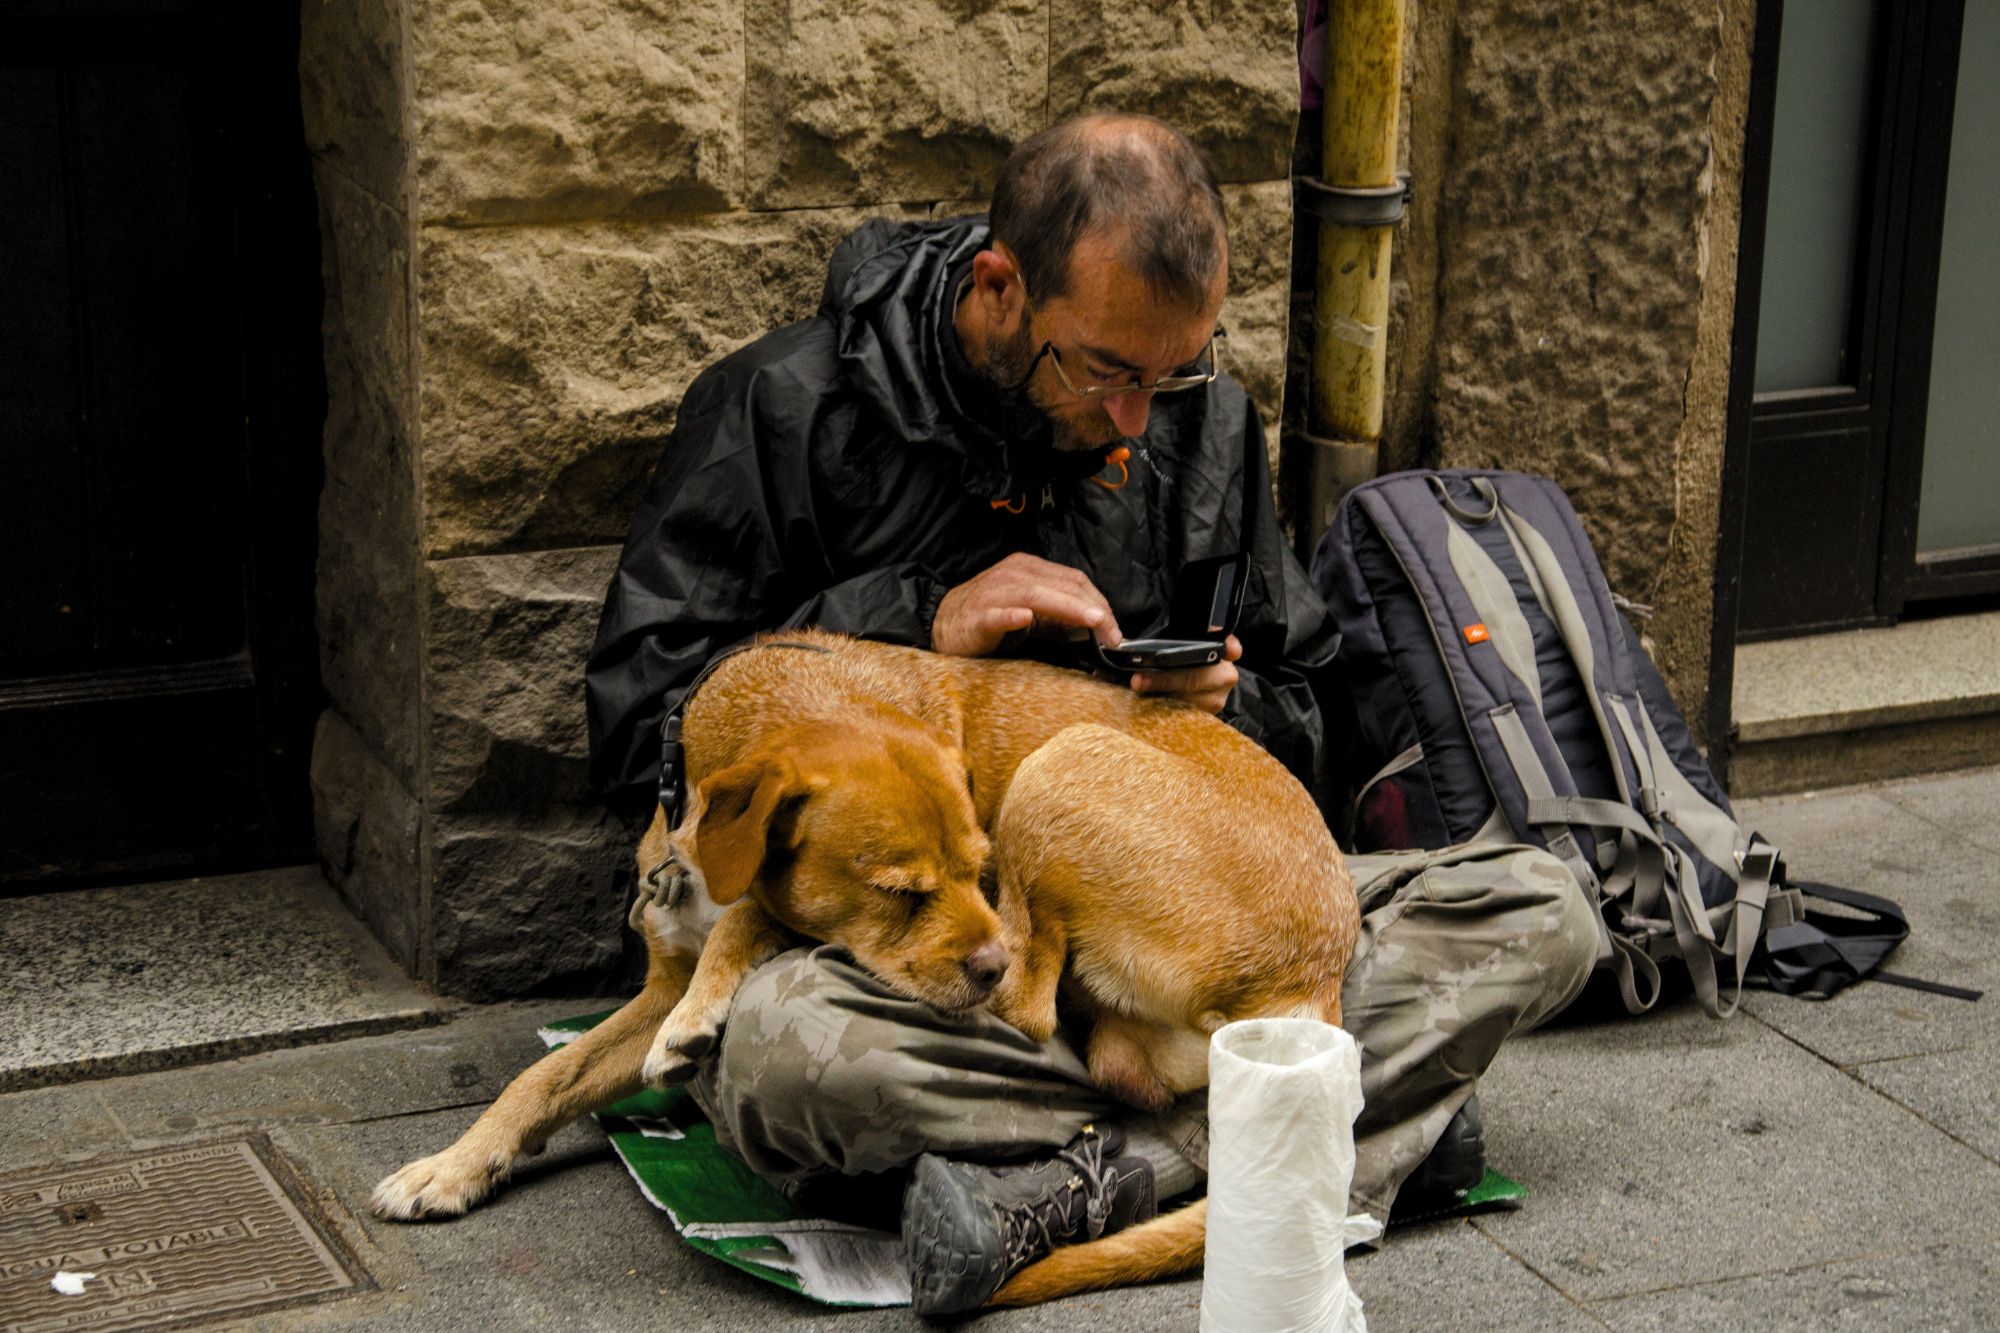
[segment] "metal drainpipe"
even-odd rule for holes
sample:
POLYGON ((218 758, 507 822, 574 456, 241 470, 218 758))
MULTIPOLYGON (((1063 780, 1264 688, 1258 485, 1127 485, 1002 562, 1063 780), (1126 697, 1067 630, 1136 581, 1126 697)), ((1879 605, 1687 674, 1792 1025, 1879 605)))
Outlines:
POLYGON ((1318 542, 1344 492, 1376 475, 1380 465, 1392 235, 1403 211, 1409 185, 1396 172, 1405 0, 1330 0, 1323 88, 1323 178, 1298 178, 1298 207, 1319 220, 1314 342, 1307 427, 1308 550, 1318 542))

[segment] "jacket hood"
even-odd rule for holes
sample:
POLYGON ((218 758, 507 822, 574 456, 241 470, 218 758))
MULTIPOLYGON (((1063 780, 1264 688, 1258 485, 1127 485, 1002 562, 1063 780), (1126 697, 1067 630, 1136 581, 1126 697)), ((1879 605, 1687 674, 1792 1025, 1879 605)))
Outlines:
POLYGON ((1019 393, 1008 393, 973 370, 959 346, 953 322, 959 283, 989 235, 984 216, 937 222, 904 223, 872 219, 840 244, 830 262, 819 313, 833 320, 842 377, 893 432, 912 445, 945 448, 960 457, 966 489, 992 500, 1035 490, 1047 481, 1087 476, 1103 468, 1105 450, 1063 454, 1050 445, 1050 422, 1019 393))

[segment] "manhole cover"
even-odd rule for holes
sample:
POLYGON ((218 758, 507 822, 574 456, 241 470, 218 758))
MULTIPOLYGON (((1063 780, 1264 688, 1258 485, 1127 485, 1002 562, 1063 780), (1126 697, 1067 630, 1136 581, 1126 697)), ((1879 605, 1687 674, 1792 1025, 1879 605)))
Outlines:
POLYGON ((41 1333, 45 1330, 152 1328, 349 1294, 367 1285, 366 1275, 315 1217, 290 1172, 260 1136, 40 1167, 0 1177, 0 1333, 41 1333), (66 1285, 80 1294, 64 1294, 53 1285, 60 1272, 66 1285))

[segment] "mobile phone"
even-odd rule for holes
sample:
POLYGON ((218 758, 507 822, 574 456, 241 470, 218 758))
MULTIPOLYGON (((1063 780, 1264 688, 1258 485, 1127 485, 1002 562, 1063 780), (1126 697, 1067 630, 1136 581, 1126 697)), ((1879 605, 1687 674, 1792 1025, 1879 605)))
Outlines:
POLYGON ((1113 647, 1097 646, 1098 656, 1106 666, 1119 671, 1134 671, 1152 669, 1181 669, 1209 665, 1221 660, 1225 644, 1216 640, 1137 639, 1124 641, 1113 647))
POLYGON ((1222 660, 1227 636, 1234 631, 1240 612, 1248 561, 1246 555, 1236 554, 1196 560, 1184 567, 1178 579, 1166 634, 1159 637, 1124 641, 1112 647, 1097 646, 1099 661, 1113 670, 1126 672, 1154 669, 1185 669, 1210 665, 1222 660))

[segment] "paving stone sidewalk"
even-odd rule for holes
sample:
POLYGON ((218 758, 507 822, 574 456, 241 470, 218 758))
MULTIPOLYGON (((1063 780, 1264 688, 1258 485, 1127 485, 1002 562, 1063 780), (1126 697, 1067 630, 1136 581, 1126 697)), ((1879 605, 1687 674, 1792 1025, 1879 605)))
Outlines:
MULTIPOLYGON (((1821 1004, 1757 994, 1737 1018, 1717 1024, 1686 1004, 1641 1020, 1574 1016, 1508 1047, 1482 1087, 1491 1158, 1532 1190, 1522 1211, 1394 1230, 1384 1250, 1348 1262, 1372 1329, 1980 1329, 2000 1326, 2000 995, 1975 1004, 1873 983, 1821 1004)), ((226 1326, 277 1329, 917 1329, 908 1311, 836 1313, 800 1301, 681 1246, 586 1123, 564 1132, 496 1203, 456 1223, 398 1227, 366 1215, 372 1184, 398 1163, 447 1144, 539 1049, 537 1023, 614 1003, 598 996, 462 1009, 436 1026, 0 1096, 0 1168, 260 1130, 298 1167, 379 1290, 226 1326)), ((1893 962, 1900 972, 2000 990, 2000 769, 1888 785, 1746 804, 1742 816, 1785 850, 1795 875, 1884 892, 1908 909, 1915 935, 1893 962)), ((1202 1288, 1194 1279, 984 1317, 981 1330, 1193 1329, 1202 1288)), ((170 1004, 171 978, 147 978, 170 1004)))

